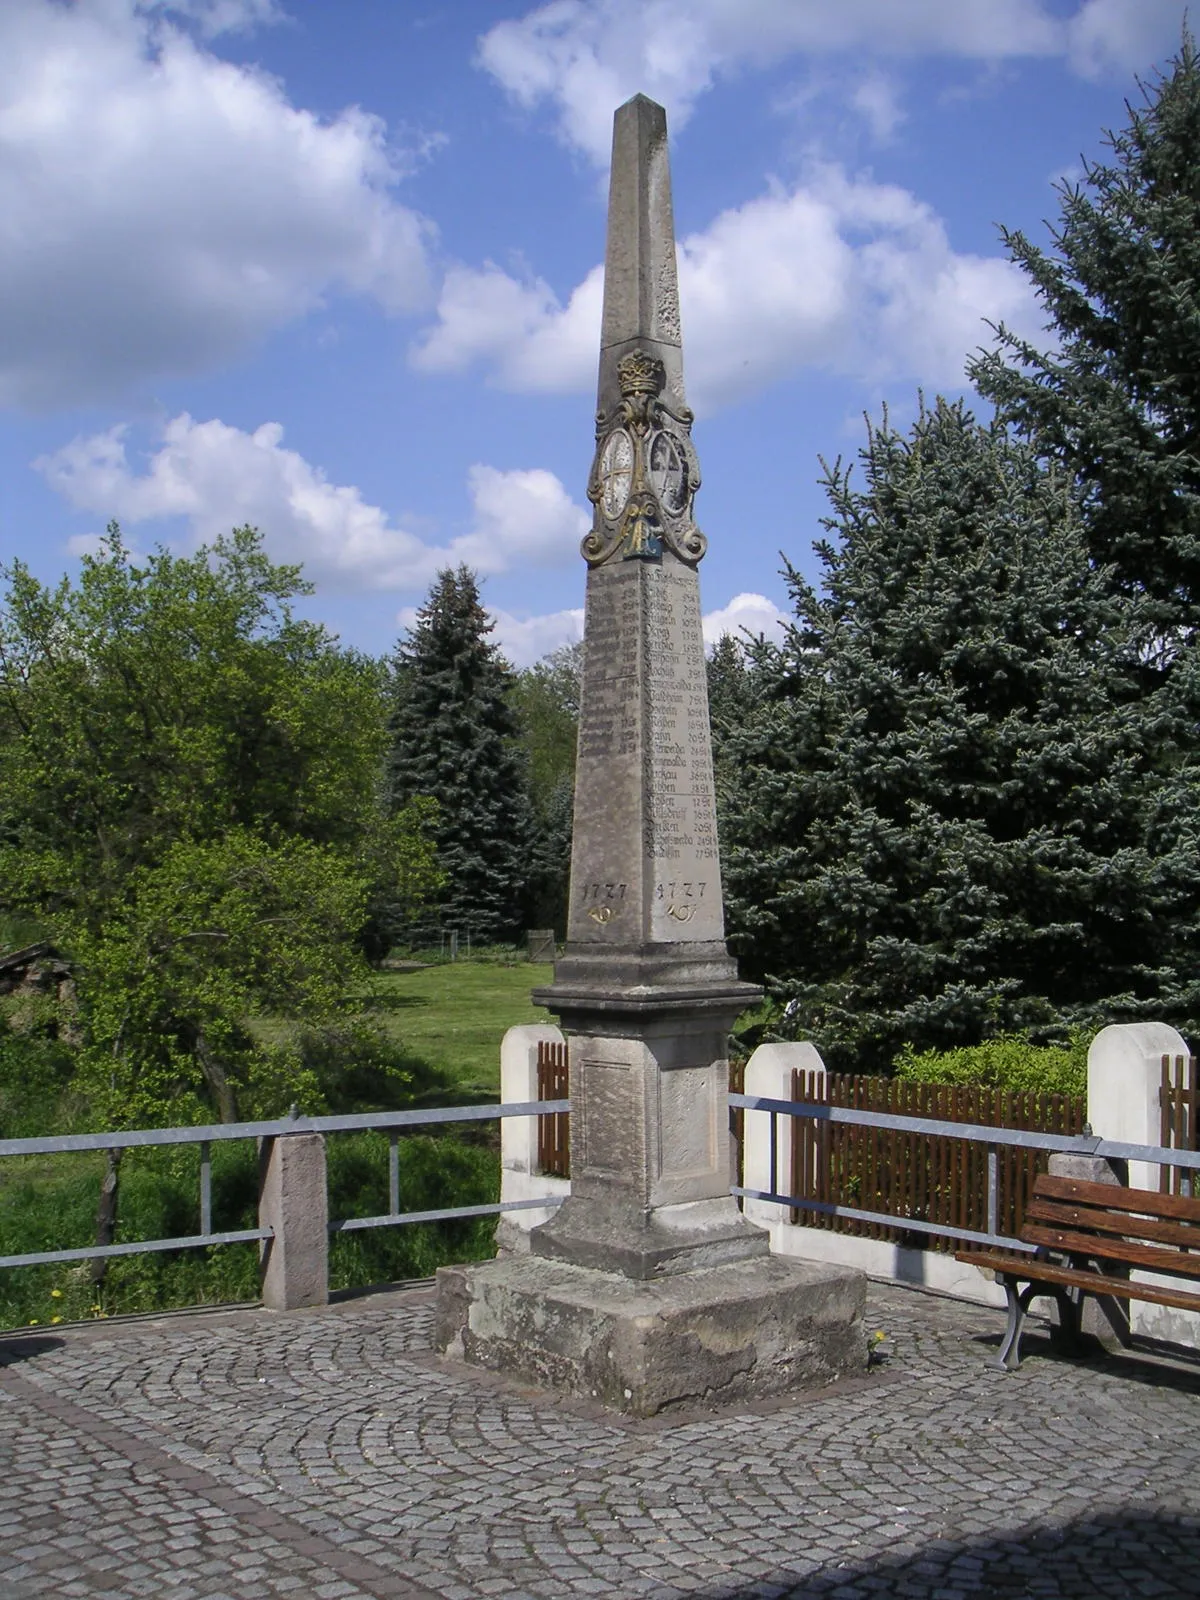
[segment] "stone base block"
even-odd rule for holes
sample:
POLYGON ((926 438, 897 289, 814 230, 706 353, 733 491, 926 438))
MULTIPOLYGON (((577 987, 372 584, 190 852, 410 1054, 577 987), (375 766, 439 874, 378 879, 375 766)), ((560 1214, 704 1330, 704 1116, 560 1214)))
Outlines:
POLYGON ((604 1274, 616 1274, 636 1280, 656 1280, 671 1275, 691 1273, 740 1260, 768 1257, 769 1233, 745 1218, 730 1195, 644 1210, 631 1195, 609 1197, 572 1193, 554 1215, 530 1232, 530 1252, 604 1274))
POLYGON ((866 1371, 867 1360, 863 1321, 866 1277, 847 1269, 767 1256, 645 1283, 531 1255, 438 1270, 435 1345, 445 1355, 642 1418, 681 1404, 719 1405, 776 1396, 866 1371))

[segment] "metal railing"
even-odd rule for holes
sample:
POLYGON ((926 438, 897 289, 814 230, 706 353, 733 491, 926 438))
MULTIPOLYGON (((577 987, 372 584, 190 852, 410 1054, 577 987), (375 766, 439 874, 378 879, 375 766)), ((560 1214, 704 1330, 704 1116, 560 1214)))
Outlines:
POLYGON ((241 1139, 266 1139, 301 1133, 382 1132, 389 1133, 389 1211, 380 1215, 330 1220, 329 1233, 493 1214, 558 1204, 561 1197, 496 1202, 407 1213, 400 1211, 399 1139, 402 1131, 425 1126, 490 1121, 513 1116, 533 1116, 569 1111, 568 1099, 530 1102, 316 1117, 293 1115, 278 1119, 227 1124, 25 1138, 0 1139, 0 1158, 180 1145, 200 1146, 199 1205, 201 1230, 198 1234, 153 1240, 0 1256, 0 1267, 38 1265, 268 1239, 274 1236, 272 1227, 213 1232, 212 1227, 212 1188, 211 1145, 217 1142, 241 1139))
POLYGON ((1191 1174, 1200 1172, 1200 1151, 1108 1141, 1089 1135, 1060 1135, 802 1102, 730 1092, 730 1108, 770 1114, 770 1183, 768 1191, 734 1185, 735 1195, 817 1213, 1029 1252, 1035 1248, 1019 1239, 999 1232, 998 1149, 1009 1146, 1117 1160, 1154 1163, 1181 1169, 1181 1191, 1192 1192, 1191 1174), (979 1231, 779 1193, 778 1116, 862 1126, 959 1139, 984 1145, 987 1151, 987 1231, 979 1231))

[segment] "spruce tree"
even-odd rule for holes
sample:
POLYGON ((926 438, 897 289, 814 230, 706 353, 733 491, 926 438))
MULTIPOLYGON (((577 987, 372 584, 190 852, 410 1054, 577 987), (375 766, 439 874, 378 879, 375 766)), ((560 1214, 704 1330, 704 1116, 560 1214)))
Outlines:
POLYGON ((429 826, 445 881, 435 909, 424 916, 425 931, 437 924, 481 942, 514 939, 524 924, 529 873, 530 815, 525 758, 518 741, 518 726, 512 701, 514 674, 488 636, 493 627, 481 603, 476 577, 466 566, 440 571, 412 629, 395 651, 388 787, 391 804, 398 809, 418 796, 435 800, 438 812, 429 826))
POLYGON ((559 935, 565 934, 573 826, 574 784, 583 651, 582 640, 559 648, 516 676, 515 697, 521 740, 528 759, 533 825, 533 836, 530 859, 530 915, 533 926, 553 927, 559 935))
POLYGON ((1149 817, 1162 795, 1144 715, 1119 668, 1130 652, 1128 607, 1091 565, 1068 484, 998 426, 979 427, 962 406, 938 401, 903 438, 886 422, 870 427, 861 488, 840 462, 826 472, 830 539, 816 546, 825 572, 821 595, 788 568, 796 619, 781 647, 760 642, 752 651, 754 697, 741 726, 726 733, 723 763, 736 763, 740 782, 722 786, 725 877, 733 940, 747 975, 766 980, 787 1009, 787 1034, 815 1038, 836 1065, 862 1070, 887 1066, 903 1044, 944 1048, 1014 1029, 1050 1037, 1073 1022, 1152 1015, 1185 1022, 1193 1002, 1186 977, 1172 966, 1162 914, 1179 886, 1174 849, 1187 825, 1181 814, 1150 843, 1149 817))
POLYGON ((1127 126, 1104 137, 1112 159, 1086 164, 1083 183, 1060 185, 1060 221, 1047 252, 1018 231, 1002 233, 1011 257, 1030 278, 1046 312, 1054 349, 1043 350, 1000 327, 996 346, 968 368, 973 383, 1045 458, 1060 462, 1080 485, 1087 540, 1095 563, 1111 566, 1116 584, 1144 601, 1140 677, 1149 689, 1168 671, 1200 627, 1200 64, 1192 38, 1187 34, 1166 73, 1143 87, 1143 105, 1128 108, 1127 126))

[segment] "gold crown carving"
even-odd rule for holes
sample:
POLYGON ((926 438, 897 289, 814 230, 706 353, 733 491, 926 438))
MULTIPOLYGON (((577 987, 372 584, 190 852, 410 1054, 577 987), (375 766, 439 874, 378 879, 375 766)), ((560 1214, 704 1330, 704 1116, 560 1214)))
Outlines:
POLYGON ((663 364, 644 350, 635 350, 621 359, 616 366, 622 395, 628 397, 635 395, 655 395, 661 392, 665 377, 663 364))

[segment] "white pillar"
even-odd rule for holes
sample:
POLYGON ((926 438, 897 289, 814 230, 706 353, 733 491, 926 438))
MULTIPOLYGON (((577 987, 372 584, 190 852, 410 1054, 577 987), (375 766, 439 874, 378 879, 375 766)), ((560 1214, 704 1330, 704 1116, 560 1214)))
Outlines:
MULTIPOLYGON (((1175 1029, 1159 1021, 1106 1026, 1094 1039, 1088 1051, 1088 1120, 1095 1135, 1104 1140, 1157 1146, 1162 1142, 1159 1100, 1162 1056, 1191 1055, 1187 1043, 1175 1029)), ((1130 1162, 1127 1182, 1133 1188, 1158 1189, 1159 1167, 1150 1163, 1130 1162)))
MULTIPOLYGON (((569 1195, 570 1180, 542 1174, 538 1167, 537 1117, 507 1117, 501 1120, 501 1202, 569 1195)), ((539 1042, 563 1043, 563 1034, 555 1025, 535 1024, 509 1028, 501 1044, 501 1101, 506 1104, 531 1102, 539 1099, 537 1063, 539 1042)), ((555 1207, 534 1207, 501 1214, 495 1236, 499 1251, 528 1251, 530 1229, 552 1216, 555 1207)))
MULTIPOLYGON (((825 1066, 815 1046, 807 1041, 759 1045, 745 1066, 744 1093, 779 1100, 792 1100, 792 1072, 797 1068, 825 1075, 825 1066)), ((743 1188, 771 1192, 772 1168, 771 1152, 772 1118, 768 1112, 746 1110, 744 1126, 743 1188)), ((772 1251, 785 1252, 783 1231, 790 1227, 790 1207, 746 1197, 743 1204, 745 1217, 770 1230, 772 1251)), ((788 1194, 791 1180, 792 1138, 795 1118, 781 1113, 775 1119, 775 1193, 788 1194)))
MULTIPOLYGON (((1162 1056, 1191 1055, 1187 1042, 1175 1029, 1160 1021, 1106 1026, 1093 1040, 1088 1053, 1088 1119, 1094 1133, 1103 1140, 1159 1146, 1161 1142, 1160 1088, 1162 1056)), ((1129 1301, 1129 1319, 1131 1331, 1200 1349, 1200 1314, 1144 1302, 1129 1301)), ((1129 1161, 1127 1182, 1130 1187, 1158 1190, 1159 1170, 1157 1164, 1129 1161)), ((1179 1289, 1180 1280, 1136 1270, 1130 1275, 1136 1280, 1179 1289)))

